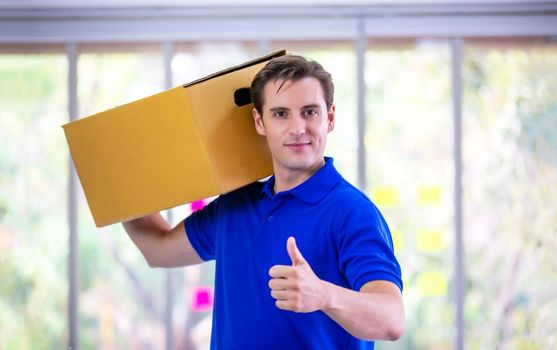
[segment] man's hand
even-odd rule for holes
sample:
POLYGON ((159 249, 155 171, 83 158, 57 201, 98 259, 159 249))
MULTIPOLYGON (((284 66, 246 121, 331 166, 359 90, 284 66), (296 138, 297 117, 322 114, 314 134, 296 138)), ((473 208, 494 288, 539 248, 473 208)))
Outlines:
POLYGON ((307 313, 323 309, 327 302, 327 294, 323 284, 324 282, 317 277, 297 247, 294 237, 289 237, 287 241, 287 250, 292 262, 292 266, 276 265, 269 270, 269 274, 272 278, 269 282, 272 297, 276 299, 276 306, 281 309, 307 313))
POLYGON ((183 221, 172 229, 171 227, 159 213, 154 213, 149 215, 122 223, 125 230, 144 256, 150 267, 171 267, 186 266, 200 263, 203 261, 199 256, 191 244, 185 230, 185 226, 183 221))
POLYGON ((275 265, 268 271, 272 278, 269 282, 272 297, 276 299, 276 306, 280 309, 306 313, 321 310, 333 320, 355 337, 370 340, 396 340, 402 336, 404 329, 404 309, 401 292, 393 282, 380 280, 369 281, 358 291, 351 290, 322 280, 317 277, 298 249, 293 237, 289 237, 287 241, 287 250, 293 266, 275 265))

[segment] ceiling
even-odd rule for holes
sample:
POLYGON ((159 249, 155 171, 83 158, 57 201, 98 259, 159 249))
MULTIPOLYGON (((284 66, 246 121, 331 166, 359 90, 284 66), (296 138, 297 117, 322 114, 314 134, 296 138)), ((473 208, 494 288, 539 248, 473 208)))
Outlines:
POLYGON ((0 0, 0 8, 22 9, 29 8, 81 8, 140 7, 242 7, 256 6, 258 7, 273 6, 312 6, 323 5, 327 6, 374 5, 417 5, 421 4, 428 5, 434 4, 439 5, 445 4, 449 5, 468 4, 528 4, 537 3, 542 4, 557 3, 557 1, 543 0, 528 1, 520 0, 460 0, 456 1, 446 0, 350 0, 346 1, 340 0, 239 0, 232 1, 219 0, 0 0))

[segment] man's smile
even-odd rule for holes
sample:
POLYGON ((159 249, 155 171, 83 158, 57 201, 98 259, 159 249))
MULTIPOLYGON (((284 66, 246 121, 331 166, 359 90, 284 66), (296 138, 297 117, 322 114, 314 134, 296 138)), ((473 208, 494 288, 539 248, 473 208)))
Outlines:
POLYGON ((298 151, 303 149, 311 145, 311 142, 309 141, 302 142, 298 141, 294 142, 288 142, 284 144, 287 148, 298 151))

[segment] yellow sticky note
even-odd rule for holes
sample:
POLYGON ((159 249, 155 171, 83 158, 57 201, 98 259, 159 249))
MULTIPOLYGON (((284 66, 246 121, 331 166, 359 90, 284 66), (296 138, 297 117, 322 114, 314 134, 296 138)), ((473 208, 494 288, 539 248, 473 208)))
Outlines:
POLYGON ((377 206, 382 208, 391 207, 396 207, 399 203, 398 191, 395 187, 387 186, 377 186, 372 192, 372 199, 377 206))
POLYGON ((391 230, 391 232, 395 253, 397 253, 397 254, 402 252, 404 248, 404 243, 402 233, 398 230, 391 230))
POLYGON ((417 231, 417 246, 418 250, 423 252, 430 253, 437 253, 441 251, 445 248, 445 243, 443 233, 440 229, 422 229, 417 231))
POLYGON ((441 199, 441 186, 420 186, 418 193, 418 200, 419 204, 424 205, 436 205, 440 203, 441 199))
POLYGON ((417 279, 417 286, 420 293, 425 296, 444 296, 447 292, 447 279, 444 274, 438 271, 425 271, 418 274, 417 279))

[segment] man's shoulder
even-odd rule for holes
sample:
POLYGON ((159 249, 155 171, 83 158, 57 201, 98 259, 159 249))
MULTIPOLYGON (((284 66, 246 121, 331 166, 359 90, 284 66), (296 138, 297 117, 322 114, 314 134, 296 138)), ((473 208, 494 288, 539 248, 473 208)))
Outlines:
POLYGON ((261 198, 261 192, 266 182, 257 181, 228 192, 221 194, 212 200, 210 200, 208 205, 202 210, 205 212, 211 212, 218 213, 218 215, 223 215, 229 212, 232 207, 236 209, 252 205, 257 205, 258 198, 261 198))
POLYGON ((221 199, 226 200, 238 200, 244 198, 253 198, 261 193, 265 184, 265 180, 261 180, 246 185, 221 195, 221 199))
POLYGON ((335 213, 334 217, 347 219, 345 218, 372 218, 375 220, 382 220, 382 214, 380 210, 368 195, 344 179, 342 179, 329 194, 326 200, 325 208, 335 213))
POLYGON ((336 201, 342 201, 343 204, 350 204, 358 206, 361 205, 369 205, 374 206, 374 205, 370 198, 363 192, 359 189, 343 178, 341 178, 337 185, 330 194, 330 198, 336 201))

